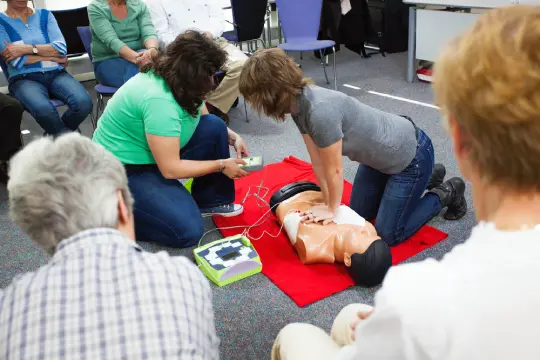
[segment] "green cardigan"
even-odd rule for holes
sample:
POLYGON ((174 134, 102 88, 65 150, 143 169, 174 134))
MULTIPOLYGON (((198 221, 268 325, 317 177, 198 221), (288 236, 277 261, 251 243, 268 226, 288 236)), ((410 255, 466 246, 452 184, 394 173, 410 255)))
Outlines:
POLYGON ((118 19, 112 14, 109 6, 107 0, 93 0, 88 7, 88 12, 92 34, 91 53, 92 51, 93 62, 97 62, 112 58, 119 57, 120 50, 123 46, 127 46, 136 51, 145 48, 144 44, 148 39, 157 38, 156 32, 151 19, 150 13, 145 3, 141 0, 127 0, 126 3, 128 11, 127 17, 123 20, 118 19))

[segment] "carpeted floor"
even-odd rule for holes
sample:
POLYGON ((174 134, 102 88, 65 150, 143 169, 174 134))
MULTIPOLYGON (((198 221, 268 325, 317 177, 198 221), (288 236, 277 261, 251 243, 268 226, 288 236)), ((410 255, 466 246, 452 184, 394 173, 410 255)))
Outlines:
MULTIPOLYGON (((329 330, 333 319, 343 306, 355 302, 372 303, 376 289, 353 288, 302 309, 298 307, 262 274, 222 288, 214 288, 214 306, 217 330, 222 342, 221 351, 222 359, 268 359, 274 338, 282 327, 291 322, 308 322, 329 330)), ((445 163, 449 176, 459 175, 452 153, 451 143, 440 123, 440 117, 436 109, 370 94, 342 86, 344 83, 362 88, 427 103, 433 103, 432 92, 429 85, 416 82, 410 85, 404 81, 406 54, 391 54, 384 58, 379 55, 364 60, 354 53, 344 50, 338 53, 338 89, 356 97, 368 105, 387 111, 411 116, 432 138, 436 152, 436 161, 445 163)), ((245 119, 243 102, 231 112, 231 127, 245 138, 252 153, 263 155, 266 163, 277 162, 290 155, 309 160, 301 138, 292 121, 277 124, 248 110, 249 124, 245 119)), ((47 261, 44 253, 13 225, 8 218, 5 188, 0 188, 0 287, 6 287, 13 277, 20 273, 34 270, 47 261)), ((457 222, 448 222, 436 217, 430 224, 450 234, 448 240, 414 257, 411 261, 417 261, 430 257, 440 258, 453 247, 467 239, 475 220, 470 204, 469 215, 457 222)), ((307 76, 311 76, 318 85, 327 86, 319 63, 309 54, 304 54, 304 60, 300 61, 307 76)), ((150 251, 165 250, 178 255, 190 255, 190 249, 180 250, 161 248, 152 244, 141 244, 150 251)), ((26 138, 42 132, 32 119, 25 115, 23 128, 32 131, 26 138)), ((354 177, 356 166, 347 160, 345 166, 345 176, 350 182, 354 177)), ((85 134, 90 135, 91 131, 87 123, 81 128, 85 134)), ((206 229, 214 228, 212 221, 207 219, 206 229)), ((87 87, 92 94, 93 83, 86 83, 87 87)), ((209 236, 208 240, 217 238, 217 231, 209 236)), ((470 189, 467 190, 467 200, 471 202, 470 189)), ((329 74, 332 79, 332 68, 328 67, 329 74)))

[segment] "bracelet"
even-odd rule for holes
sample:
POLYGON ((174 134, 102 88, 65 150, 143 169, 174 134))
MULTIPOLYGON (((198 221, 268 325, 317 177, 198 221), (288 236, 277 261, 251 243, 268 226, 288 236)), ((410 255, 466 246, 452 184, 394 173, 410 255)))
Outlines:
POLYGON ((219 171, 220 173, 223 172, 224 168, 223 161, 224 160, 220 159, 220 167, 219 171))

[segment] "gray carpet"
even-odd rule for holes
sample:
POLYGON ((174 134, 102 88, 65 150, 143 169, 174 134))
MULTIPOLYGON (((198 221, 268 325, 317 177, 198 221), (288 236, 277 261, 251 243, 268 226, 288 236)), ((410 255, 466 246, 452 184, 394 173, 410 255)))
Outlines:
MULTIPOLYGON (((280 329, 290 322, 307 322, 329 330, 333 319, 343 306, 355 302, 372 303, 376 289, 353 288, 301 309, 262 274, 222 288, 214 287, 214 305, 218 335, 221 339, 221 353, 223 359, 265 359, 269 357, 272 342, 280 329)), ((437 110, 386 98, 343 87, 344 83, 367 89, 429 103, 433 103, 431 86, 416 82, 410 85, 404 81, 406 54, 391 54, 384 58, 379 55, 364 60, 355 54, 344 50, 338 53, 338 79, 339 89, 359 99, 368 105, 387 111, 410 116, 432 137, 436 152, 436 160, 445 164, 448 170, 448 176, 459 175, 452 153, 450 140, 443 130, 437 110)), ((252 153, 263 155, 266 163, 277 162, 290 155, 309 160, 300 136, 292 121, 277 124, 248 110, 249 124, 246 120, 242 101, 239 106, 231 111, 231 127, 245 138, 252 153)), ((0 188, 0 287, 6 287, 13 277, 20 273, 34 270, 47 261, 45 254, 8 220, 5 188, 0 188)), ((471 207, 469 214, 459 222, 448 222, 436 217, 430 224, 450 234, 449 239, 409 260, 417 261, 430 257, 440 258, 453 247, 467 238, 475 221, 471 207)), ((318 85, 327 86, 320 65, 310 54, 304 54, 304 60, 300 61, 307 76, 311 76, 318 85)), ((176 250, 161 248, 152 244, 141 244, 150 251, 166 250, 173 254, 190 256, 190 250, 176 250)), ((31 131, 27 138, 42 132, 32 119, 26 116, 23 127, 31 131)), ((350 181, 354 178, 356 167, 351 162, 345 161, 345 178, 350 181)), ((89 135, 91 131, 89 124, 84 124, 82 131, 89 135)), ((212 221, 207 219, 206 229, 214 228, 212 221)), ((207 240, 216 239, 218 233, 214 233, 207 240)), ((87 87, 91 93, 93 83, 87 83, 87 87)), ((470 189, 466 197, 471 202, 470 189)), ((332 78, 332 68, 328 67, 329 74, 332 78)))

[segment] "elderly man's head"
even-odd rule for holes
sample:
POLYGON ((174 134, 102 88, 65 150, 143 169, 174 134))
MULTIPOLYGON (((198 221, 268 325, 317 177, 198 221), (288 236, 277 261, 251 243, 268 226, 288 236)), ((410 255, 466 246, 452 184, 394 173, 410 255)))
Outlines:
POLYGON ((39 244, 50 254, 54 253, 55 249, 59 242, 76 234, 81 231, 96 228, 113 228, 119 230, 134 240, 134 229, 132 211, 132 197, 129 191, 127 177, 123 166, 117 158, 97 144, 77 133, 60 136, 56 139, 44 138, 34 141, 13 157, 10 163, 9 180, 8 187, 11 219, 33 240, 39 244))
POLYGON ((461 171, 472 182, 475 195, 495 186, 502 191, 518 193, 534 193, 540 190, 540 7, 519 5, 493 10, 482 16, 471 29, 449 45, 435 65, 434 86, 438 103, 441 107, 454 142, 454 148, 461 171))

